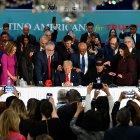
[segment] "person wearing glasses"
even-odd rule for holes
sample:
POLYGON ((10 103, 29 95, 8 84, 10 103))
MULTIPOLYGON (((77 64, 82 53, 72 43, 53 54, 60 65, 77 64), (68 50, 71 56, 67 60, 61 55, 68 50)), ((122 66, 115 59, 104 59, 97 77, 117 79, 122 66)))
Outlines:
POLYGON ((126 26, 123 31, 119 34, 119 38, 123 39, 127 36, 129 36, 133 39, 136 49, 138 49, 140 52, 140 34, 137 33, 137 25, 133 24, 129 25, 131 26, 126 26), (128 33, 127 30, 130 29, 130 30, 128 33))
POLYGON ((44 84, 46 80, 51 80, 53 83, 54 79, 54 75, 56 68, 57 70, 58 62, 58 58, 57 51, 56 53, 54 49, 55 47, 55 46, 53 42, 47 42, 49 43, 45 46, 45 50, 38 52, 35 58, 35 73, 36 79, 39 85, 40 84, 44 84))

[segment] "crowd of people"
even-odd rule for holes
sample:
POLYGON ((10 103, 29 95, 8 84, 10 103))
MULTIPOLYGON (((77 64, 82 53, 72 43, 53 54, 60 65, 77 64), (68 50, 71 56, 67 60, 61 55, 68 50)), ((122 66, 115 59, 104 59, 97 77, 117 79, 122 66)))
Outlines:
MULTIPOLYGON (((120 108, 121 101, 126 99, 126 91, 122 91, 118 99, 118 101, 114 102, 109 89, 109 85, 113 83, 119 86, 130 86, 137 85, 140 81, 140 36, 137 32, 137 26, 133 24, 125 28, 118 36, 115 29, 109 30, 109 35, 104 43, 102 42, 99 34, 94 31, 94 24, 90 21, 87 25, 87 32, 82 35, 79 41, 71 30, 66 34, 61 42, 56 42, 58 32, 56 24, 54 22, 54 30, 52 34, 49 27, 45 26, 43 34, 37 43, 35 35, 30 34, 30 30, 28 26, 24 25, 23 30, 23 34, 19 35, 15 41, 9 31, 9 23, 3 23, 3 31, 0 37, 0 85, 7 85, 7 81, 10 77, 12 85, 16 85, 17 81, 22 78, 27 82, 27 85, 48 86, 59 86, 70 87, 82 85, 83 86, 87 86, 87 90, 84 107, 82 100, 82 96, 77 90, 72 88, 68 91, 63 89, 58 92, 58 100, 56 104, 54 101, 53 96, 50 96, 46 99, 39 100, 34 98, 30 98, 25 106, 24 102, 20 99, 18 92, 15 87, 13 92, 15 96, 8 97, 5 102, 0 102, 0 139, 5 140, 64 140, 140 140, 140 112, 139 105, 134 101, 136 100, 140 103, 140 95, 134 91, 134 96, 135 100, 129 100, 125 106, 126 107, 120 108), (94 90, 94 96, 91 98, 91 92, 93 89, 93 83, 96 83, 97 78, 100 78, 101 83, 103 83, 102 89, 106 96, 101 96, 99 90, 94 90), (123 42, 119 41, 123 38, 123 42)), ((4 91, 0 89, 0 96, 3 96, 4 91)))
POLYGON ((90 21, 86 26, 87 31, 83 34, 81 36, 80 40, 77 39, 72 30, 68 31, 61 42, 56 42, 57 38, 58 32, 56 23, 54 23, 54 30, 55 31, 51 32, 49 27, 45 26, 43 35, 40 37, 39 42, 36 39, 35 35, 30 34, 30 28, 26 25, 23 26, 23 33, 18 36, 16 40, 13 40, 13 36, 9 32, 9 24, 4 22, 3 27, 3 31, 0 37, 0 81, 1 85, 7 85, 7 79, 10 78, 12 85, 16 85, 17 81, 22 78, 26 81, 27 85, 48 86, 76 86, 80 85, 85 86, 92 82, 97 82, 96 80, 99 76, 102 83, 111 84, 113 78, 113 83, 119 86, 133 86, 137 85, 140 81, 140 36, 137 32, 137 26, 133 24, 128 27, 125 27, 123 31, 118 35, 115 29, 111 29, 107 38, 106 37, 106 42, 102 42, 99 34, 94 31, 94 24, 90 21), (120 39, 123 40, 121 43, 120 39))
MULTIPOLYGON (((94 90, 94 94, 92 97, 91 95, 93 83, 90 83, 87 87, 87 93, 85 93, 85 101, 83 102, 81 94, 75 89, 71 88, 70 90, 60 89, 57 94, 57 103, 54 102, 53 96, 48 95, 46 99, 39 100, 34 98, 30 98, 27 103, 26 107, 24 103, 19 97, 16 89, 13 91, 14 95, 7 97, 6 101, 0 102, 0 139, 3 140, 51 140, 133 140, 131 139, 139 140, 140 136, 140 110, 139 106, 136 101, 140 102, 140 95, 134 91, 135 95, 135 100, 129 99, 125 106, 120 108, 121 101, 126 99, 126 91, 122 91, 119 96, 117 101, 114 102, 107 84, 103 84, 102 90, 105 94, 105 96, 101 96, 99 90, 94 90)), ((3 96, 4 92, 3 90, 0 90, 0 96, 3 96)))

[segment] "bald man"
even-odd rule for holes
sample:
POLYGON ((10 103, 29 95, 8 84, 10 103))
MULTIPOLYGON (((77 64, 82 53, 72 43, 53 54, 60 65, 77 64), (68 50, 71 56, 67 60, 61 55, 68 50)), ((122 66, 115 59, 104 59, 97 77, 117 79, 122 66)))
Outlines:
POLYGON ((23 28, 22 32, 23 30, 23 34, 22 34, 17 37, 17 41, 20 43, 23 43, 24 38, 26 35, 29 39, 29 43, 33 45, 36 45, 36 37, 28 32, 30 32, 30 29, 28 25, 24 25, 23 28))
POLYGON ((97 75, 95 64, 95 55, 93 55, 89 54, 87 50, 87 46, 86 43, 82 42, 80 44, 79 42, 78 49, 79 50, 78 53, 76 53, 72 54, 71 59, 73 63, 73 67, 77 70, 76 71, 80 73, 82 81, 82 85, 85 86, 86 86, 90 83, 92 82, 96 82, 96 73, 97 75))

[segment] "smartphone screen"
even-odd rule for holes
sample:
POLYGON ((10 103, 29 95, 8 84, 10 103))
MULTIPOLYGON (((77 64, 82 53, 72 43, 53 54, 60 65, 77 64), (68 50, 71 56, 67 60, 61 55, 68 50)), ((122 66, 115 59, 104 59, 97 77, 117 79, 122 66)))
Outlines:
POLYGON ((82 98, 82 104, 84 108, 85 104, 86 96, 81 96, 82 98))
POLYGON ((10 86, 5 86, 4 88, 4 92, 7 93, 13 93, 14 89, 14 87, 12 86, 8 87, 10 86))
POLYGON ((93 83, 93 87, 91 88, 96 89, 102 89, 103 88, 103 84, 101 83, 93 83))
POLYGON ((52 95, 52 93, 47 93, 46 95, 46 99, 49 99, 52 95))
POLYGON ((135 96, 134 91, 130 91, 126 92, 126 93, 125 97, 128 98, 134 98, 135 96))

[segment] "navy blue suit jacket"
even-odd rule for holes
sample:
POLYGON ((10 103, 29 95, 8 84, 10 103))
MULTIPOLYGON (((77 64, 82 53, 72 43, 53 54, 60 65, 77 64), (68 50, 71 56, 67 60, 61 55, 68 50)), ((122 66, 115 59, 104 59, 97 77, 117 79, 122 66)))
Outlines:
MULTIPOLYGON (((82 85, 85 86, 92 82, 96 82, 96 78, 97 74, 95 63, 96 59, 95 61, 95 56, 94 55, 88 54, 88 69, 86 73, 85 74, 81 73, 80 73, 82 81, 82 85)), ((73 67, 78 68, 82 69, 81 68, 80 61, 80 54, 78 53, 74 53, 73 55, 72 53, 71 60, 73 63, 73 67)))
MULTIPOLYGON (((48 78, 48 67, 47 60, 47 56, 45 51, 41 51, 37 53, 35 59, 35 71, 36 79, 37 81, 41 81, 45 82, 48 78)), ((51 67, 52 79, 52 81, 55 73, 56 68, 57 70, 58 62, 58 57, 56 51, 53 56, 51 58, 51 67)))
MULTIPOLYGON (((55 85, 57 86, 61 86, 63 85, 61 84, 66 82, 66 75, 64 71, 56 71, 55 80, 55 85)), ((78 73, 74 70, 72 68, 71 73, 71 75, 70 82, 73 83, 73 86, 77 86, 81 85, 81 78, 79 74, 80 73, 78 73)))
MULTIPOLYGON (((80 65, 80 53, 75 53, 71 55, 71 61, 73 62, 73 66, 77 68, 81 68, 80 65)), ((88 69, 95 67, 95 56, 90 54, 88 54, 88 69)))
POLYGON ((74 45, 71 46, 71 48, 73 52, 70 54, 67 53, 67 50, 65 46, 63 45, 59 46, 60 47, 57 46, 58 55, 59 65, 63 65, 63 62, 66 60, 70 60, 71 56, 75 51, 76 53, 76 49, 74 45))
POLYGON ((106 45, 102 48, 98 49, 98 55, 102 57, 103 57, 105 62, 107 61, 111 61, 113 57, 113 51, 111 47, 107 45, 106 45))

